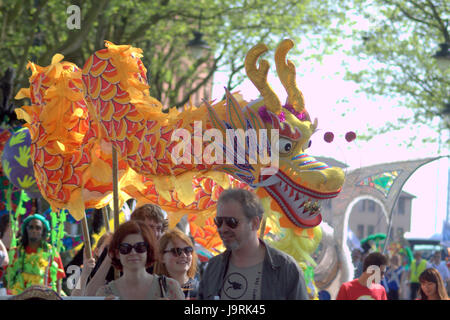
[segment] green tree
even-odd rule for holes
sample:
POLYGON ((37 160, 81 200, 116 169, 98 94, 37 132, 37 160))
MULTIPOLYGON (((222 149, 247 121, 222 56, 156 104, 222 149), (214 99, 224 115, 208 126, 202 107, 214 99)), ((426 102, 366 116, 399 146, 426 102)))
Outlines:
POLYGON ((48 65, 53 55, 59 52, 65 56, 65 60, 73 62, 82 67, 90 54, 104 47, 104 39, 117 44, 129 44, 143 49, 144 55, 143 62, 147 68, 151 94, 168 106, 180 106, 188 102, 190 96, 211 79, 216 70, 226 70, 229 74, 228 88, 232 89, 242 82, 244 75, 243 63, 246 52, 255 44, 262 41, 273 49, 283 37, 291 37, 297 44, 296 53, 300 54, 306 48, 301 41, 308 39, 308 45, 323 49, 327 54, 337 47, 337 39, 341 32, 339 26, 345 22, 345 7, 336 4, 331 0, 318 1, 306 0, 174 0, 136 1, 102 0, 92 1, 28 0, 0 0, 0 71, 10 66, 16 69, 15 93, 19 87, 28 86, 29 72, 25 69, 29 59, 41 65, 48 65), (186 48, 187 41, 192 39, 192 32, 197 30, 201 21, 201 32, 211 48, 210 53, 197 60, 192 58, 186 48), (81 28, 70 30, 67 26, 67 21, 71 14, 66 11, 70 5, 77 5, 81 10, 81 28), (181 96, 179 92, 181 88, 187 88, 181 96))
MULTIPOLYGON (((348 65, 346 79, 354 81, 360 85, 360 91, 365 92, 371 97, 381 96, 393 98, 399 102, 399 106, 405 106, 413 111, 413 116, 401 118, 396 122, 387 122, 385 126, 377 129, 371 128, 367 137, 393 130, 397 130, 410 125, 427 125, 441 134, 450 128, 448 112, 450 80, 448 72, 443 72, 438 68, 436 59, 432 57, 438 51, 440 43, 450 43, 449 28, 449 3, 445 0, 374 0, 370 1, 354 0, 355 10, 363 15, 369 23, 369 30, 353 30, 353 37, 355 44, 350 53, 366 63, 366 69, 354 71, 348 65)), ((410 145, 418 137, 414 137, 409 143, 410 145)))

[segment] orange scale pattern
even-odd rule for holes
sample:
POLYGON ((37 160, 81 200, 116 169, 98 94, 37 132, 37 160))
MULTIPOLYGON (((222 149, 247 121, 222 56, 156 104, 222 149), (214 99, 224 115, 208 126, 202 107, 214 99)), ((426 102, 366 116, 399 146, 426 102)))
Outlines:
MULTIPOLYGON (((92 170, 93 163, 100 172, 111 171, 112 162, 111 151, 111 144, 103 137, 104 133, 95 119, 90 117, 90 113, 84 97, 85 87, 81 78, 82 74, 80 69, 71 63, 58 61, 47 67, 41 67, 31 63, 27 66, 32 69, 29 88, 23 92, 23 97, 29 97, 33 105, 20 108, 26 118, 31 137, 30 156, 33 162, 37 184, 42 195, 51 205, 55 210, 70 207, 77 203, 76 207, 89 208, 97 208, 102 207, 108 203, 112 193, 112 183, 92 170)), ((125 173, 128 169, 126 162, 122 160, 119 163, 119 177, 125 173)), ((80 211, 77 215, 71 212, 76 219, 81 219, 80 211)))

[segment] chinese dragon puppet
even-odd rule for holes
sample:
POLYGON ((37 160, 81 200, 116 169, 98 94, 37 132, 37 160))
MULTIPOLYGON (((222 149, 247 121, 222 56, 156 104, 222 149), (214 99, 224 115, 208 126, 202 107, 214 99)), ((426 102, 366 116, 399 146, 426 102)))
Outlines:
POLYGON ((112 146, 117 150, 120 199, 134 198, 140 203, 155 203, 168 213, 170 225, 174 226, 184 215, 188 215, 191 233, 198 242, 210 250, 219 246, 220 240, 212 220, 219 194, 224 188, 237 187, 254 190, 262 200, 266 210, 267 226, 275 236, 275 243, 300 261, 312 260, 309 256, 320 240, 320 202, 338 196, 344 181, 344 173, 340 168, 330 167, 307 154, 311 136, 317 128, 317 120, 312 121, 305 107, 303 96, 296 84, 294 64, 285 57, 294 44, 288 39, 280 43, 275 53, 276 71, 288 95, 287 100, 283 105, 267 81, 269 62, 258 58, 269 49, 261 43, 249 50, 245 60, 246 74, 262 95, 257 101, 247 102, 238 94, 226 93, 226 100, 215 103, 206 101, 199 106, 188 106, 181 112, 172 107, 166 114, 160 102, 150 95, 146 75, 146 69, 141 61, 142 51, 129 45, 115 45, 106 40, 106 48, 95 52, 81 69, 58 54, 54 56, 51 65, 44 67, 29 63, 31 69, 30 88, 20 90, 16 98, 30 97, 31 105, 17 110, 18 117, 26 120, 32 138, 31 156, 39 189, 53 209, 67 208, 75 219, 81 219, 86 208, 101 208, 112 200, 112 146), (244 133, 266 131, 269 135, 274 128, 278 133, 277 142, 256 140, 256 151, 277 159, 277 163, 256 161, 249 149, 250 138, 244 133), (231 144, 220 141, 219 136, 226 137, 230 130, 237 133, 231 144))

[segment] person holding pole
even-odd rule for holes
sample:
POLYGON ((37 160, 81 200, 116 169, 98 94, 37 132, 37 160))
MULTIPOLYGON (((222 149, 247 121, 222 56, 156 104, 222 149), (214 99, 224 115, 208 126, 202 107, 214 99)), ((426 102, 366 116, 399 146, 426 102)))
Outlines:
POLYGON ((98 289, 96 295, 99 296, 104 296, 108 299, 113 297, 117 297, 122 300, 152 300, 163 299, 184 300, 184 295, 178 282, 174 279, 153 275, 147 272, 146 268, 153 264, 157 256, 157 249, 155 236, 148 226, 141 221, 129 221, 120 225, 114 234, 109 247, 108 254, 114 267, 122 272, 122 276, 118 279, 112 281, 98 289))
MULTIPOLYGON (((164 214, 159 206, 152 204, 144 204, 133 211, 130 218, 133 221, 142 221, 148 226, 153 233, 156 239, 157 243, 167 229, 168 225, 168 221, 164 218, 164 214)), ((93 271, 94 274, 89 278, 86 291, 86 295, 90 296, 95 295, 99 287, 105 285, 105 282, 111 281, 111 272, 112 268, 111 259, 108 255, 101 251, 98 261, 93 271)), ((153 266, 149 266, 146 271, 151 274, 153 273, 153 266)))
POLYGON ((89 275, 92 270, 95 266, 95 258, 91 257, 89 258, 86 254, 86 249, 84 246, 83 251, 83 264, 81 273, 79 278, 74 288, 71 293, 71 296, 84 296, 86 291, 86 286, 89 275))
MULTIPOLYGON (((99 239, 93 252, 93 257, 88 256, 86 251, 86 247, 83 247, 83 266, 79 281, 78 282, 75 289, 71 292, 71 296, 83 296, 87 295, 87 284, 90 279, 96 274, 96 272, 103 261, 103 258, 99 263, 99 258, 103 252, 108 250, 108 247, 112 237, 112 232, 106 231, 99 239)), ((105 283, 101 283, 94 287, 93 288, 91 284, 91 292, 95 289, 94 294, 100 286, 105 283)))

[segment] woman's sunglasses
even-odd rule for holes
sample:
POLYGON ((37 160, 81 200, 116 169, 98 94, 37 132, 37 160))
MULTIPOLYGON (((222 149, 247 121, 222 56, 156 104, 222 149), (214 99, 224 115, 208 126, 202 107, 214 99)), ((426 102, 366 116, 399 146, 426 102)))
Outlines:
POLYGON ((168 250, 163 251, 163 253, 166 253, 171 252, 173 256, 177 257, 180 256, 181 256, 182 252, 184 252, 186 256, 192 254, 193 250, 193 247, 189 246, 188 247, 180 248, 172 248, 168 250))
POLYGON ((220 228, 222 225, 225 220, 226 225, 232 229, 234 229, 238 226, 239 222, 240 221, 235 218, 231 217, 215 217, 214 220, 215 225, 216 223, 217 228, 220 228))
POLYGON ((148 248, 148 244, 144 242, 139 242, 133 245, 126 243, 121 243, 119 246, 119 252, 124 255, 129 254, 134 247, 135 252, 138 253, 142 253, 146 252, 148 248))

